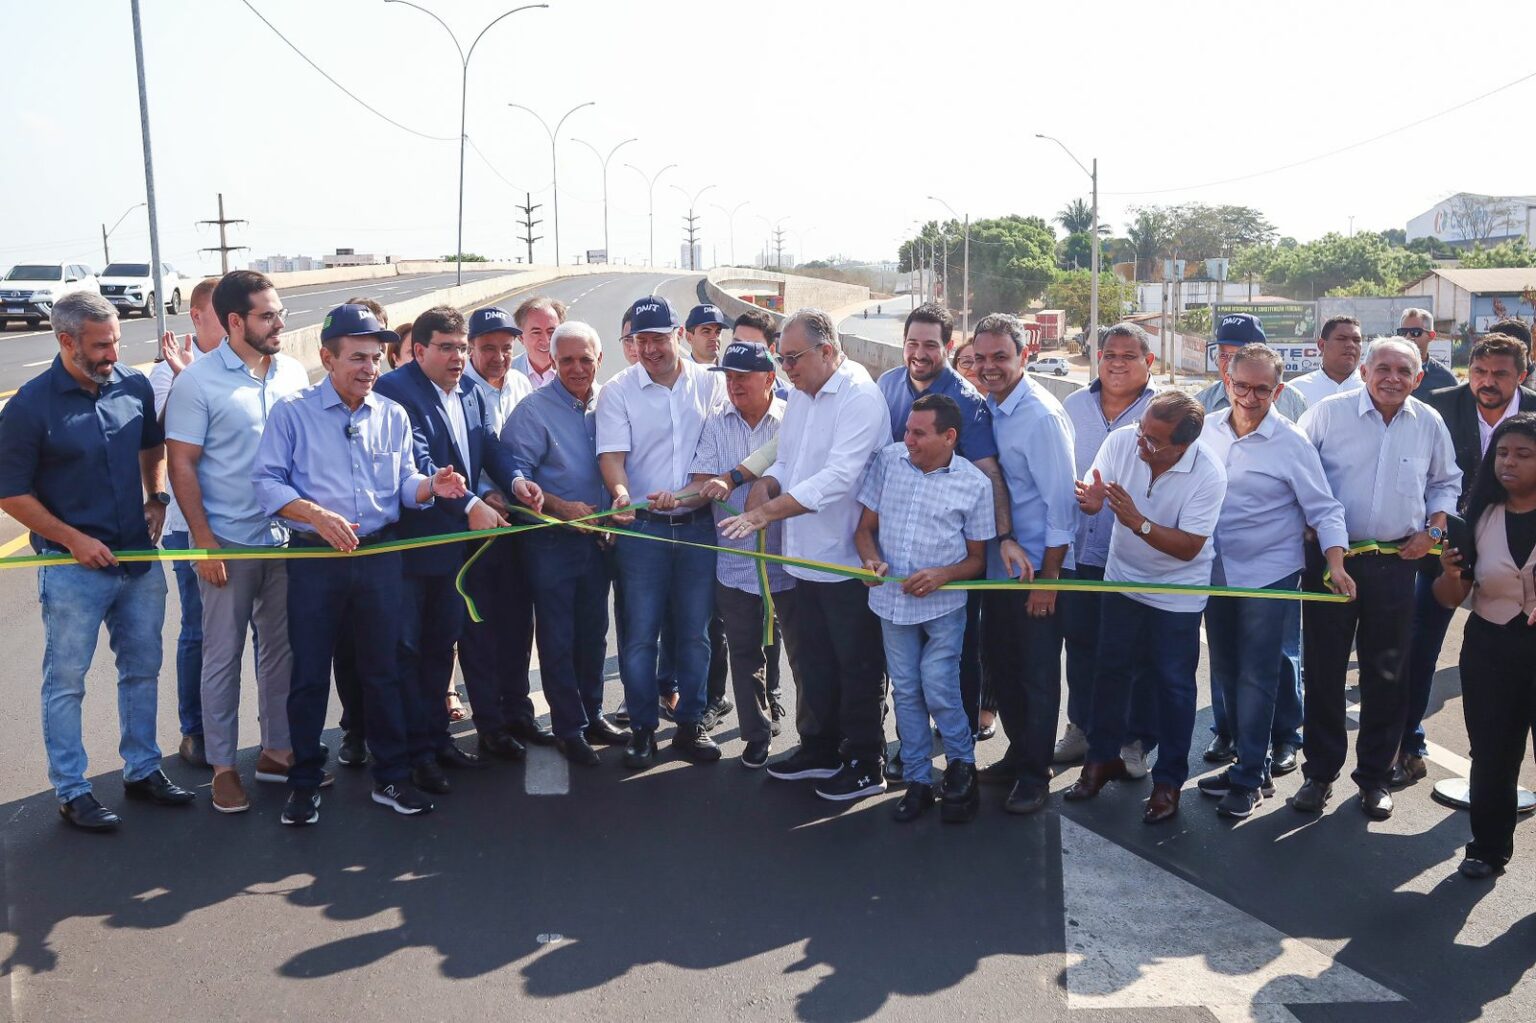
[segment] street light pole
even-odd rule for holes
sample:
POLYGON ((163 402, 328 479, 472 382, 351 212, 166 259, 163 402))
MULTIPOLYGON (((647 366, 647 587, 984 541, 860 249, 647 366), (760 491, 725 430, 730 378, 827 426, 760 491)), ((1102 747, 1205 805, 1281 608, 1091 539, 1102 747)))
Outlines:
POLYGON ((135 51, 138 94, 141 117, 141 131, 150 235, 151 267, 154 290, 157 337, 163 337, 166 329, 163 278, 158 231, 156 197, 154 180, 141 16, 140 0, 132 0, 131 11, 135 51))
POLYGON ((595 101, 587 101, 576 105, 565 113, 556 123, 552 130, 543 117, 529 107, 515 103, 508 103, 509 107, 520 109, 533 115, 545 129, 549 136, 551 147, 552 189, 552 212, 554 231, 555 267, 561 266, 559 220, 558 192, 557 149, 556 143, 559 130, 567 118, 578 110, 590 106, 595 105, 595 101))
POLYGON ((602 169, 604 262, 611 262, 609 243, 608 186, 607 168, 612 156, 623 146, 638 139, 630 137, 618 143, 611 148, 606 157, 590 143, 580 139, 572 139, 590 148, 600 160, 602 169))
POLYGON ((1035 137, 1054 142, 1090 177, 1092 184, 1092 207, 1093 217, 1090 301, 1090 323, 1086 338, 1086 349, 1090 382, 1098 378, 1097 367, 1099 312, 1101 249, 1099 226, 1097 159, 1093 157, 1091 170, 1078 159, 1065 144, 1055 137, 1037 133, 1035 137))
POLYGON ((648 188, 649 214, 649 249, 648 266, 654 267, 654 186, 656 182, 667 170, 673 169, 678 165, 670 164, 657 171, 655 175, 648 176, 633 164, 625 164, 646 180, 648 188))
POLYGON ((102 235, 104 258, 104 266, 111 263, 108 242, 109 237, 126 218, 131 213, 136 209, 145 206, 145 202, 138 202, 129 207, 109 230, 103 222, 102 227, 102 235))
MULTIPOLYGON (((969 336, 969 303, 970 299, 969 284, 969 217, 968 213, 963 216, 964 226, 964 256, 962 290, 962 338, 969 336)), ((946 201, 930 195, 929 200, 938 202, 946 207, 954 218, 960 216, 946 201)), ((946 275, 946 289, 948 284, 946 275)))
POLYGON ((689 200, 687 221, 689 221, 690 231, 688 269, 696 270, 693 248, 694 244, 694 238, 693 223, 696 219, 694 211, 698 199, 702 194, 717 186, 713 184, 707 185, 691 195, 683 188, 674 184, 672 187, 689 200))
POLYGON ((740 209, 749 204, 750 200, 744 200, 729 211, 719 204, 710 204, 715 208, 727 214, 729 226, 730 261, 733 266, 737 265, 734 253, 734 217, 740 209))
POLYGON ((521 6, 505 12, 487 24, 475 38, 466 53, 454 32, 440 17, 430 10, 408 0, 385 0, 386 3, 399 3, 418 10, 434 18, 448 33, 461 57, 461 117, 458 195, 457 243, 455 256, 456 270, 456 284, 462 284, 463 223, 466 131, 467 73, 470 59, 479 41, 492 26, 509 16, 523 10, 549 7, 544 3, 521 6))

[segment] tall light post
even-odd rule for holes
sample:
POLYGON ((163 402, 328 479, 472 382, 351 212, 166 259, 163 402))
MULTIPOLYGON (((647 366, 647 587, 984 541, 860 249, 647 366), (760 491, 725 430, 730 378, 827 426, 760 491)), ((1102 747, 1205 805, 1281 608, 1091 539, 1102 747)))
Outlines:
POLYGON ((1100 269, 1101 251, 1097 178, 1097 159, 1093 157, 1091 171, 1058 138, 1037 133, 1035 137, 1054 142, 1090 177, 1092 185, 1092 210, 1093 214, 1090 304, 1090 322, 1087 338, 1088 373, 1090 381, 1097 379, 1097 361, 1098 346, 1100 269))
POLYGON ((694 211, 698 198, 711 189, 716 188, 714 184, 707 185, 691 194, 680 186, 673 184, 672 187, 688 199, 688 214, 687 219, 689 223, 689 270, 696 270, 694 254, 694 230, 693 225, 696 218, 694 211))
POLYGON ((712 207, 719 210, 727 215, 729 227, 730 263, 736 265, 734 250, 734 217, 743 207, 749 204, 750 200, 744 200, 729 210, 720 204, 712 203, 712 207))
MULTIPOLYGON (((970 299, 969 284, 969 216, 967 212, 964 217, 964 244, 962 294, 962 338, 969 336, 969 303, 970 299)), ((937 202, 944 206, 951 213, 952 217, 960 217, 948 203, 938 197, 930 195, 928 200, 937 202)))
POLYGON ((141 133, 151 247, 151 271, 155 294, 156 336, 164 336, 166 325, 163 279, 158 231, 157 211, 148 105, 140 0, 131 0, 131 15, 135 52, 137 85, 141 119, 141 133))
POLYGON ((111 263, 108 242, 109 237, 126 218, 130 214, 138 208, 146 206, 144 201, 131 205, 114 224, 109 230, 103 222, 102 226, 102 235, 104 259, 104 266, 111 263))
POLYGON ((675 168, 677 164, 669 164, 662 168, 653 175, 648 175, 633 164, 625 164, 646 180, 648 188, 649 220, 649 250, 648 265, 654 268, 654 187, 658 179, 667 171, 675 168))
POLYGON ((457 241, 455 257, 456 267, 456 284, 462 284, 463 224, 466 128, 467 76, 469 62, 478 43, 492 26, 511 15, 527 9, 547 8, 548 4, 533 4, 521 6, 505 12, 487 24, 474 39, 466 52, 462 46, 456 34, 440 17, 430 10, 408 0, 385 0, 386 3, 399 3, 418 10, 434 18, 448 33, 461 57, 461 117, 458 195, 457 241))
POLYGON ((638 140, 630 137, 613 146, 605 157, 594 145, 581 139, 572 140, 589 147, 599 159, 602 169, 603 203, 603 222, 604 256, 605 262, 611 262, 611 257, 609 248, 608 183, 607 171, 609 162, 620 147, 638 140))
POLYGON ((594 105, 596 101, 588 101, 576 105, 561 116, 552 130, 544 118, 531 108, 517 103, 508 103, 509 107, 522 110, 534 116, 545 129, 549 137, 551 146, 552 192, 552 215, 553 223, 556 267, 561 266, 558 195, 557 142, 558 133, 566 119, 578 110, 594 105))

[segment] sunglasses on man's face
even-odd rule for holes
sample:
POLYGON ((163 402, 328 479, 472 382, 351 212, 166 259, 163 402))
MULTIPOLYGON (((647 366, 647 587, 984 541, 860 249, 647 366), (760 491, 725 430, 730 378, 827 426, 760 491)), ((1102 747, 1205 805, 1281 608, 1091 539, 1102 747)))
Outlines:
POLYGON ((1396 336, 1407 338, 1418 339, 1430 332, 1424 328, 1418 327, 1399 327, 1396 332, 1396 336))

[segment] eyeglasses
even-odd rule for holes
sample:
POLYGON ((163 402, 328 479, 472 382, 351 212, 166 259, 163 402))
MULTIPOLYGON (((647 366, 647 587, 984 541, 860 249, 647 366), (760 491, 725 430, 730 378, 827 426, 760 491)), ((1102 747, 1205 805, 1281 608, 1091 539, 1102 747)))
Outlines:
POLYGON ((269 311, 261 313, 251 313, 243 314, 244 319, 256 318, 268 324, 281 320, 285 320, 290 312, 284 308, 273 311, 269 311))
POLYGON ((1399 327, 1396 332, 1396 336, 1408 338, 1417 339, 1430 332, 1424 328, 1416 327, 1399 327))
POLYGON ((1275 394, 1275 387, 1267 385, 1253 385, 1237 381, 1231 381, 1229 385, 1235 394, 1240 397, 1254 396, 1262 400, 1267 400, 1275 394))
POLYGON ((437 348, 445 354, 456 354, 462 356, 466 355, 469 350, 469 346, 463 343, 455 344, 438 342, 427 346, 437 348))
POLYGON ((804 351, 793 354, 780 354, 775 356, 780 365, 787 369, 793 369, 799 361, 821 346, 827 344, 825 339, 814 343, 804 351))
POLYGON ((1138 423, 1136 427, 1136 437, 1139 444, 1150 454, 1155 454, 1172 446, 1172 444, 1158 442, 1148 437, 1143 431, 1142 425, 1138 423))

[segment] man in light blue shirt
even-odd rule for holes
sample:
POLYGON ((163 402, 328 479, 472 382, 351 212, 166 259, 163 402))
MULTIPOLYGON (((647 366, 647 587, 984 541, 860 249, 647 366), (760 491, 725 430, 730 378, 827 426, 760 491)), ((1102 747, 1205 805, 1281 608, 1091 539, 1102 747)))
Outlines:
MULTIPOLYGON (((212 294, 213 306, 228 334, 221 345, 184 369, 169 392, 165 416, 171 480, 194 547, 209 550, 230 546, 278 547, 287 542, 287 529, 262 509, 249 480, 265 425, 275 403, 308 387, 308 376, 299 361, 281 353, 282 312, 277 293, 267 278, 251 271, 235 271, 222 278, 212 294)), ((256 663, 262 746, 254 774, 258 781, 285 782, 293 760, 286 709, 292 666, 287 617, 287 565, 282 559, 195 562, 201 607, 203 648, 200 690, 206 757, 214 772, 212 806, 221 813, 244 812, 250 805, 236 768, 241 664, 247 632, 254 629, 264 642, 256 663)))

